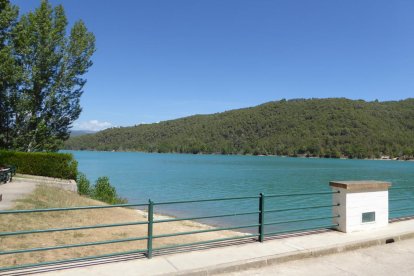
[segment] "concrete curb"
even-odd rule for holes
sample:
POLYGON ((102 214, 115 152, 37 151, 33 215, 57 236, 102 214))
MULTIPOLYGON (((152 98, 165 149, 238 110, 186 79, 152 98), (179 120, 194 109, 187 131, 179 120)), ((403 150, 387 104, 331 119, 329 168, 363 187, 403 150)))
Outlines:
POLYGON ((164 275, 169 275, 204 276, 220 274, 255 269, 267 266, 298 260, 315 257, 318 257, 365 248, 372 247, 414 238, 414 232, 408 232, 394 236, 383 236, 378 238, 355 242, 351 242, 338 246, 332 246, 322 247, 311 250, 306 250, 289 253, 274 255, 245 261, 233 262, 221 265, 202 268, 202 269, 183 271, 176 273, 161 274, 164 275))

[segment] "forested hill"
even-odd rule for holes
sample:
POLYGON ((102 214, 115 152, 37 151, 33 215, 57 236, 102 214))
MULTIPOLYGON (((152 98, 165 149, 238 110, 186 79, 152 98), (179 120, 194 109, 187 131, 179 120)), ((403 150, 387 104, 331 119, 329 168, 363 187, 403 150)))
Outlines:
POLYGON ((331 157, 370 158, 385 155, 393 157, 412 157, 414 153, 414 99, 384 102, 370 102, 335 98, 333 99, 310 99, 284 100, 266 103, 255 107, 235 110, 209 115, 197 115, 158 123, 109 129, 93 134, 70 138, 66 143, 66 149, 83 150, 100 150, 192 153, 252 154, 300 155, 331 157))

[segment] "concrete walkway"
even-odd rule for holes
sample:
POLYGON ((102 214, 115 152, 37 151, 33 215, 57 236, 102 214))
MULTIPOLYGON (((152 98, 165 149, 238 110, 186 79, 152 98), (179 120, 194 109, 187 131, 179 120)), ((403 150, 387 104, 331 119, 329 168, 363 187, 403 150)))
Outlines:
POLYGON ((35 190, 37 183, 29 180, 31 179, 23 179, 13 178, 13 181, 5 184, 0 184, 0 194, 2 194, 2 201, 0 201, 0 210, 9 209, 14 206, 14 201, 20 198, 22 198, 31 193, 35 190))
POLYGON ((311 258, 263 267, 258 269, 253 269, 240 272, 228 273, 228 276, 272 275, 289 276, 297 276, 316 275, 320 276, 329 275, 341 276, 350 275, 366 275, 387 276, 391 275, 408 276, 414 275, 414 239, 410 239, 384 245, 371 247, 347 252, 324 256, 316 258, 311 258))
MULTIPOLYGON (((408 220, 393 223, 383 229, 366 232, 359 232, 347 234, 335 231, 278 239, 268 240, 263 243, 254 242, 224 247, 175 254, 156 256, 150 260, 143 258, 129 261, 117 262, 88 266, 84 263, 73 264, 69 266, 83 266, 59 271, 62 267, 57 266, 48 268, 49 272, 44 275, 178 275, 209 275, 223 273, 232 273, 249 269, 255 269, 278 264, 287 265, 286 261, 293 261, 307 259, 316 264, 314 268, 329 273, 322 269, 323 263, 319 263, 319 259, 308 259, 311 258, 349 251, 392 242, 397 249, 401 241, 414 237, 414 220, 408 220)), ((406 264, 397 261, 393 272, 404 272, 413 268, 412 263, 406 264)), ((372 248, 372 252, 378 252, 377 258, 380 263, 385 256, 383 252, 372 248)), ((412 251, 409 251, 407 257, 413 260, 412 251)), ((310 273, 304 265, 303 275, 310 273)), ((335 259, 335 255, 331 255, 327 260, 335 259)), ((356 264, 363 265, 360 259, 356 264)), ((267 270, 262 271, 266 276, 267 270)), ((346 260, 352 262, 351 257, 346 260)), ((351 252, 346 256, 352 256, 351 252)), ((349 271, 344 270, 345 275, 349 271)), ((351 262, 348 266, 353 267, 351 262)))

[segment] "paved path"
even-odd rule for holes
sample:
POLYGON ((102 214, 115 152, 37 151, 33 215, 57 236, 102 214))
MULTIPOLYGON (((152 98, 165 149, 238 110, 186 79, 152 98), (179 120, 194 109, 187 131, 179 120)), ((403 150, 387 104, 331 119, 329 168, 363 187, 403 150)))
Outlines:
POLYGON ((15 200, 24 197, 34 191, 36 187, 37 183, 29 180, 13 178, 13 181, 5 184, 0 184, 0 194, 2 194, 2 201, 0 201, 0 210, 8 209, 13 207, 15 200))
POLYGON ((348 275, 374 275, 378 276, 382 275, 386 276, 395 275, 403 276, 404 275, 414 275, 414 239, 410 239, 394 243, 362 249, 314 258, 293 261, 261 268, 226 274, 228 276, 274 275, 287 276, 316 275, 320 276, 327 275, 333 275, 337 276, 348 275))

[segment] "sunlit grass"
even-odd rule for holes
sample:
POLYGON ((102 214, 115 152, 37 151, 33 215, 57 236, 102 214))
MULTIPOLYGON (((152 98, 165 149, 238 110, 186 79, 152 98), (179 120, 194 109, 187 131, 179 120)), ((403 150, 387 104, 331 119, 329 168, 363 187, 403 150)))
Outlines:
MULTIPOLYGON (((39 229, 60 228, 142 221, 148 221, 145 212, 127 208, 110 208, 106 209, 61 211, 54 212, 0 215, 0 232, 7 232, 39 229)), ((0 251, 6 251, 22 249, 35 248, 100 241, 147 236, 147 225, 136 225, 119 227, 44 233, 0 237, 0 251)), ((74 258, 135 250, 146 249, 146 240, 141 241, 125 242, 105 245, 91 246, 6 255, 0 257, 0 266, 6 266, 74 258)), ((104 205, 104 203, 81 196, 75 193, 52 187, 41 185, 29 196, 16 202, 14 209, 33 209, 98 205, 104 205)), ((158 239, 154 239, 154 247, 183 243, 187 243, 233 236, 235 232, 223 231, 158 239)), ((184 221, 184 222, 154 224, 154 234, 159 234, 192 231, 210 228, 209 226, 193 222, 184 221)))

